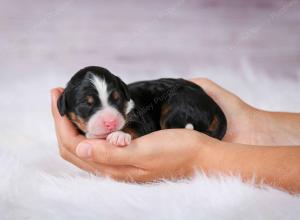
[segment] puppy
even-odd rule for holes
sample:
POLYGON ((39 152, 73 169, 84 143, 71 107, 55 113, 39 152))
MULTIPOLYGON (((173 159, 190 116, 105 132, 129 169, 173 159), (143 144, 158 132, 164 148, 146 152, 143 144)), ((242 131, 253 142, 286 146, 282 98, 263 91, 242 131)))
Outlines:
POLYGON ((127 146, 133 139, 161 129, 180 128, 193 129, 218 139, 222 139, 226 132, 227 122, 224 114, 218 105, 204 92, 202 88, 192 82, 181 79, 162 79, 137 82, 127 85, 119 78, 103 67, 91 66, 80 70, 72 77, 58 101, 58 108, 61 116, 66 115, 87 138, 104 138, 112 144, 120 146, 127 146))

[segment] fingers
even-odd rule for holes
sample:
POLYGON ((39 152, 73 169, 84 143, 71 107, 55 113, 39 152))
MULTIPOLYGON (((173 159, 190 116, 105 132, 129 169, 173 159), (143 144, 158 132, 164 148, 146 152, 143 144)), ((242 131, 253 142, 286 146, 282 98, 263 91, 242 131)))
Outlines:
POLYGON ((109 177, 118 181, 135 182, 139 182, 144 181, 148 179, 148 176, 150 176, 148 171, 136 167, 130 166, 123 166, 125 165, 120 166, 116 165, 112 165, 96 164, 95 166, 97 170, 96 175, 105 176, 109 177))
MULTIPOLYGON (((153 132, 153 133, 146 135, 133 140, 130 144, 125 147, 120 147, 113 145, 109 143, 105 140, 97 139, 92 139, 86 140, 80 143, 77 147, 76 152, 79 157, 93 161, 97 163, 112 165, 128 165, 137 167, 142 168, 148 163, 153 162, 154 157, 160 155, 161 151, 166 143, 168 139, 164 141, 164 132, 153 132)), ((172 137, 177 135, 170 134, 172 137)), ((169 132, 166 133, 169 134, 169 132)))
POLYGON ((97 163, 105 164, 110 165, 130 165, 134 166, 136 162, 136 153, 133 146, 128 145, 127 147, 118 147, 114 145, 109 144, 106 140, 96 139, 90 139, 92 140, 87 140, 82 142, 77 146, 76 153, 79 157, 93 161, 97 163))
POLYGON ((71 163, 79 168, 88 172, 96 173, 97 171, 98 170, 91 165, 85 161, 82 160, 72 153, 70 152, 65 148, 62 147, 58 149, 60 150, 59 152, 61 157, 65 160, 71 163))
POLYGON ((197 84, 202 87, 209 96, 226 112, 230 112, 230 108, 227 107, 230 106, 238 106, 242 101, 239 97, 210 80, 206 78, 196 78, 191 80, 193 82, 197 84))
POLYGON ((51 105, 52 103, 51 108, 53 117, 56 118, 60 115, 57 108, 57 101, 60 96, 63 92, 63 88, 56 88, 51 90, 51 105))
POLYGON ((78 133, 74 126, 67 118, 68 117, 62 117, 58 111, 57 102, 64 89, 58 88, 56 89, 51 90, 51 97, 52 95, 51 104, 52 114, 56 124, 61 126, 61 125, 65 124, 65 125, 68 129, 68 131, 72 131, 74 134, 78 134, 78 133))
POLYGON ((214 96, 218 95, 219 94, 228 94, 232 95, 229 91, 223 88, 211 80, 206 78, 195 78, 191 80, 191 81, 197 84, 203 88, 209 95, 214 96))
POLYGON ((89 161, 84 161, 79 158, 64 148, 60 148, 60 153, 61 157, 81 169, 99 176, 105 176, 109 177, 118 181, 139 182, 147 179, 146 176, 148 176, 148 172, 145 170, 137 168, 137 167, 121 165, 120 166, 116 165, 97 164, 93 162, 89 161))
POLYGON ((123 181, 131 181, 129 182, 143 181, 149 173, 145 170, 132 165, 134 155, 132 147, 120 148, 109 144, 104 140, 87 140, 84 136, 79 134, 77 130, 69 120, 67 117, 61 117, 57 107, 57 100, 63 92, 63 88, 59 88, 51 90, 51 109, 54 120, 57 137, 60 147, 60 154, 62 158, 70 162, 81 169, 97 174, 108 176, 116 180, 123 181))
POLYGON ((86 139, 83 135, 80 135, 75 127, 70 120, 66 117, 61 117, 58 110, 57 105, 57 101, 61 94, 62 94, 63 90, 62 88, 56 88, 58 89, 53 89, 51 92, 52 99, 51 100, 51 105, 52 113, 55 125, 56 133, 59 144, 62 148, 63 147, 67 148, 69 152, 75 153, 76 149, 76 146, 82 141, 86 139))

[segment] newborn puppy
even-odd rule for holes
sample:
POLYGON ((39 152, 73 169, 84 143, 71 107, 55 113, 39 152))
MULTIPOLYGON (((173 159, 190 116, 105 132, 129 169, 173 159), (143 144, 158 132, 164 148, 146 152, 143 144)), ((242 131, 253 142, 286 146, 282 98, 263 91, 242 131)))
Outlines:
POLYGON ((72 77, 63 93, 58 100, 58 108, 61 116, 66 115, 87 138, 104 138, 111 143, 120 146, 126 146, 133 139, 161 129, 178 128, 194 129, 217 139, 222 139, 226 132, 227 122, 224 114, 218 105, 204 92, 202 88, 192 82, 181 79, 162 79, 138 82, 127 85, 119 78, 103 67, 90 66, 80 70, 72 77))

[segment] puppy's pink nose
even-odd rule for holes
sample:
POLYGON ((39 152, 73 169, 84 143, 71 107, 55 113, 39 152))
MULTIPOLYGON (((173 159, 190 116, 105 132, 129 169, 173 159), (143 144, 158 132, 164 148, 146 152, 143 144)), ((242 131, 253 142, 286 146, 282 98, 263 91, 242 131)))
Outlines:
POLYGON ((109 130, 114 130, 116 127, 117 123, 116 119, 111 119, 113 120, 104 121, 104 123, 105 127, 109 130))

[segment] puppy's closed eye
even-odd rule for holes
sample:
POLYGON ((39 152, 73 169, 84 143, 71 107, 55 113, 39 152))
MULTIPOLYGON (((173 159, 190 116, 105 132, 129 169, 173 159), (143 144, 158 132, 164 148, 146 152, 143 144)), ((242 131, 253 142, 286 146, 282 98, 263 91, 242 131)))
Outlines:
POLYGON ((93 105, 95 101, 93 97, 91 96, 87 96, 86 99, 86 103, 90 106, 92 106, 93 105))
POLYGON ((121 97, 119 92, 115 91, 114 90, 111 94, 112 99, 116 101, 118 101, 121 97))
POLYGON ((81 99, 80 103, 77 105, 75 109, 80 112, 82 112, 82 114, 90 112, 90 111, 93 107, 95 103, 95 99, 91 96, 85 96, 87 97, 83 97, 83 99, 81 99))

